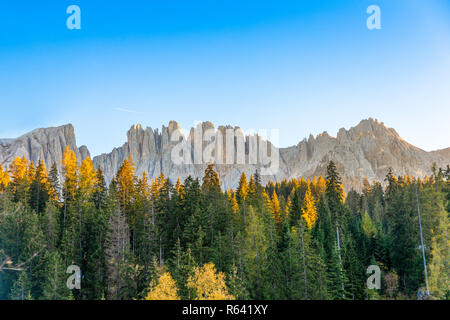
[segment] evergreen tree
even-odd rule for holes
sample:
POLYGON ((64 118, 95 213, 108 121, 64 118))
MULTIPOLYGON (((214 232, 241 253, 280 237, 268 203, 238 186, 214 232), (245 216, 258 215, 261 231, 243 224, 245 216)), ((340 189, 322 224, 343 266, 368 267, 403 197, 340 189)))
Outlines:
POLYGON ((42 300, 68 300, 72 298, 71 293, 66 284, 67 276, 62 259, 58 252, 49 252, 46 257, 45 275, 44 280, 42 284, 43 289, 41 297, 42 300))
POLYGON ((31 284, 28 279, 28 276, 26 271, 22 271, 19 276, 17 280, 14 284, 11 290, 10 297, 11 300, 32 300, 31 297, 31 284))

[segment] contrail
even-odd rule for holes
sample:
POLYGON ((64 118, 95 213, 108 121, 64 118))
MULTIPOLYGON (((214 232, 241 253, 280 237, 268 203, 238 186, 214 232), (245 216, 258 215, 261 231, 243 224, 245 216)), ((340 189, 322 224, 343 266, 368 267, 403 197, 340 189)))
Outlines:
POLYGON ((114 108, 114 110, 122 112, 133 113, 139 113, 139 112, 134 110, 123 108, 122 108, 116 107, 118 108, 114 108))

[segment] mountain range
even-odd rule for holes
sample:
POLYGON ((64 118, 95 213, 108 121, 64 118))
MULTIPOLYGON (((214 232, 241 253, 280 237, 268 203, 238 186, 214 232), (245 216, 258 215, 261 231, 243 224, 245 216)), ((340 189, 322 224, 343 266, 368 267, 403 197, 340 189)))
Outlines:
MULTIPOLYGON (((334 138, 325 132, 316 136, 311 135, 294 146, 271 150, 269 154, 279 150, 279 162, 278 169, 270 174, 262 176, 262 183, 293 178, 324 175, 328 161, 333 160, 343 178, 345 190, 353 188, 359 190, 365 177, 372 181, 383 182, 390 166, 396 175, 409 175, 421 177, 431 174, 431 166, 434 161, 438 166, 444 167, 450 164, 450 148, 427 152, 404 141, 394 129, 388 128, 381 122, 370 118, 347 130, 342 127, 334 138)), ((173 152, 179 141, 170 141, 175 132, 191 147, 195 144, 195 131, 193 127, 188 137, 183 136, 176 121, 171 121, 167 127, 163 125, 161 130, 135 125, 127 132, 127 142, 120 147, 115 148, 109 153, 93 157, 94 164, 103 170, 107 183, 111 181, 125 159, 130 156, 136 166, 136 173, 141 176, 145 170, 150 179, 158 176, 162 173, 174 182, 178 177, 182 180, 189 176, 202 179, 206 164, 193 164, 179 164, 173 161, 173 152)), ((61 169, 61 161, 64 150, 68 146, 75 152, 80 162, 91 154, 86 146, 77 147, 74 126, 70 124, 59 127, 37 129, 16 139, 0 139, 0 163, 4 168, 9 166, 15 158, 24 156, 34 161, 43 160, 48 168, 54 163, 61 169)), ((215 165, 224 189, 237 187, 241 173, 245 172, 248 176, 263 167, 260 163, 250 164, 252 141, 265 142, 258 135, 254 141, 250 136, 244 136, 240 127, 222 126, 216 127, 210 122, 204 122, 200 124, 202 132, 213 129, 216 149, 220 144, 225 152, 228 145, 217 137, 231 129, 242 134, 243 150, 245 157, 245 163, 221 164, 215 165)), ((240 147, 236 137, 231 145, 236 152, 240 147)), ((188 157, 194 161, 194 153, 189 149, 191 153, 188 157)), ((204 149, 206 142, 200 142, 204 149)), ((268 141, 267 146, 273 146, 268 141)))

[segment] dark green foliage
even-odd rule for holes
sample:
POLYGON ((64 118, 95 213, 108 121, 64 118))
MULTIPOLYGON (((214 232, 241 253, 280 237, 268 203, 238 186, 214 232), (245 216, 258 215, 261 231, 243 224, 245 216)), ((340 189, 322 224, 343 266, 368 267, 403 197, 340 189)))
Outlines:
POLYGON ((327 177, 319 185, 305 180, 287 180, 262 186, 259 171, 249 177, 242 176, 239 189, 224 193, 213 165, 207 166, 202 183, 190 177, 174 185, 162 176, 152 182, 125 174, 135 170, 130 158, 126 170, 107 187, 101 169, 97 169, 93 191, 84 195, 76 190, 63 201, 56 164, 52 166, 46 183, 41 163, 33 171, 33 177, 14 182, 0 194, 0 299, 143 299, 148 294, 149 285, 162 269, 168 271, 176 281, 181 299, 192 299, 195 295, 186 285, 195 268, 212 261, 219 272, 224 272, 230 293, 239 299, 367 299, 375 297, 390 298, 400 297, 414 298, 417 290, 425 284, 418 220, 418 204, 421 209, 425 252, 428 263, 433 257, 431 246, 444 211, 450 208, 449 169, 434 169, 432 178, 421 181, 408 177, 396 177, 391 169, 387 174, 385 191, 380 182, 363 181, 362 192, 350 190, 345 198, 337 164, 330 162, 327 168, 327 177), (397 289, 393 291, 383 279, 383 288, 376 292, 366 290, 367 266, 377 264, 385 275, 398 275, 397 289), (309 230, 301 213, 308 184, 312 188, 318 220, 309 230), (82 290, 66 288, 67 266, 78 265, 82 271, 82 290), (279 221, 275 221, 268 195, 277 194, 280 205, 279 221))

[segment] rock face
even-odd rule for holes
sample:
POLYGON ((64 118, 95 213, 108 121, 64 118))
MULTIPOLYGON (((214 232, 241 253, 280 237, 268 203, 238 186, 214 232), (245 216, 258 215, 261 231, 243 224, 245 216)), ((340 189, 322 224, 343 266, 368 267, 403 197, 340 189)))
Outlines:
POLYGON ((59 168, 61 168, 61 161, 65 148, 68 146, 75 152, 79 161, 83 160, 90 155, 87 147, 83 146, 80 148, 77 147, 73 126, 71 124, 63 126, 41 129, 37 129, 16 139, 0 139, 0 164, 5 168, 11 164, 15 158, 25 156, 28 160, 32 160, 35 164, 40 160, 44 160, 46 167, 49 168, 56 162, 59 168))
POLYGON ((325 175, 327 163, 331 160, 335 161, 339 171, 343 177, 344 185, 347 190, 351 188, 360 189, 362 185, 362 180, 365 176, 371 181, 375 180, 383 182, 390 166, 396 175, 410 175, 421 177, 431 174, 431 166, 434 161, 443 168, 450 163, 450 148, 431 152, 426 152, 404 141, 394 129, 388 127, 374 119, 362 120, 356 127, 346 130, 341 128, 336 137, 329 136, 326 132, 315 137, 310 136, 308 140, 304 140, 296 146, 279 150, 286 166, 289 170, 288 177, 325 175))
MULTIPOLYGON (((223 156, 221 158, 223 164, 216 164, 216 169, 219 174, 222 184, 225 189, 236 187, 240 176, 244 170, 248 176, 261 166, 257 164, 249 164, 249 151, 251 139, 243 136, 242 131, 239 127, 221 126, 216 130, 211 122, 204 122, 196 128, 192 128, 188 137, 183 135, 176 121, 171 121, 167 127, 163 126, 161 132, 148 128, 144 129, 139 125, 133 126, 127 133, 128 140, 122 147, 113 149, 112 153, 99 155, 93 159, 95 167, 100 166, 104 172, 105 178, 108 184, 117 172, 124 160, 130 156, 136 166, 136 173, 141 176, 145 171, 150 178, 158 177, 162 173, 174 183, 179 177, 182 181, 189 176, 202 179, 207 162, 196 161, 194 148, 196 136, 196 132, 215 132, 210 142, 200 141, 202 153, 212 142, 216 149, 221 148, 223 156), (180 145, 179 140, 174 138, 178 137, 186 143, 188 150, 185 155, 189 160, 180 165, 173 160, 174 148, 180 145), (221 144, 217 138, 220 133, 224 136, 227 129, 239 134, 230 144, 226 144, 224 137, 221 144), (227 146, 232 148, 234 159, 233 164, 226 164, 227 146), (243 149, 245 154, 243 162, 239 162, 236 155, 239 148, 243 149)), ((262 176, 262 182, 282 179, 286 175, 280 170, 277 174, 262 176)), ((264 141, 259 137, 255 136, 257 141, 264 141)), ((215 156, 215 151, 211 153, 215 156)))
MULTIPOLYGON (((191 129, 187 137, 183 136, 177 123, 172 121, 160 131, 135 125, 127 132, 127 142, 121 147, 113 149, 111 153, 101 155, 94 158, 94 165, 102 168, 109 184, 126 158, 131 157, 136 166, 136 173, 141 176, 145 171, 151 180, 162 173, 174 183, 178 177, 182 180, 189 176, 202 179, 207 162, 214 162, 224 189, 235 188, 243 171, 249 176, 259 169, 262 174, 262 183, 293 178, 325 175, 328 162, 334 160, 343 179, 346 190, 362 188, 362 178, 383 182, 390 166, 396 175, 412 175, 420 177, 431 174, 431 163, 436 162, 440 168, 450 164, 450 148, 431 152, 426 152, 409 144, 400 137, 396 131, 373 119, 368 119, 349 129, 340 129, 335 138, 325 132, 315 137, 311 136, 292 147, 277 149, 257 135, 244 136, 240 127, 220 126, 216 129, 212 123, 206 121, 191 129), (267 163, 271 164, 276 163, 274 171, 267 170, 267 163), (230 141, 226 135, 230 130, 234 135, 230 141), (231 163, 227 157, 229 153, 233 154, 231 163), (197 151, 196 146, 200 146, 200 159, 197 151), (215 157, 212 161, 207 155, 215 157)), ((60 166, 63 153, 67 145, 74 151, 80 161, 89 156, 89 150, 84 146, 77 148, 73 125, 68 125, 60 127, 35 130, 16 139, 0 139, 0 164, 6 167, 18 156, 23 156, 36 162, 42 158, 48 168, 55 162, 60 166)))
MULTIPOLYGON (((327 163, 331 160, 335 161, 344 181, 344 185, 347 190, 354 188, 358 190, 362 187, 362 180, 365 176, 371 181, 375 180, 383 182, 389 167, 393 168, 395 175, 412 175, 421 177, 432 174, 430 168, 433 161, 443 167, 450 163, 450 148, 432 152, 426 152, 413 146, 401 139, 396 131, 373 119, 362 120, 356 127, 346 130, 341 128, 335 138, 325 132, 315 137, 311 136, 295 146, 279 149, 279 169, 274 173, 262 176, 263 184, 269 180, 280 181, 284 179, 325 175, 327 163)), ((139 176, 145 171, 150 178, 157 177, 162 173, 174 182, 179 177, 183 179, 190 175, 195 178, 202 178, 206 164, 189 164, 177 165, 171 159, 173 149, 177 142, 171 142, 170 138, 174 132, 179 130, 178 124, 172 120, 167 127, 163 126, 161 133, 150 128, 143 129, 140 125, 134 126, 128 131, 128 142, 108 154, 103 154, 94 158, 94 163, 104 170, 107 181, 111 181, 124 160, 130 156, 136 165, 136 171, 139 176)), ((242 171, 248 175, 263 167, 259 164, 249 164, 249 154, 250 142, 249 137, 245 137, 245 164, 215 164, 224 188, 236 188, 242 171)), ((201 124, 203 131, 215 128, 209 121, 201 124)), ((223 132, 228 129, 241 130, 237 127, 221 126, 215 132, 223 132)), ((194 129, 192 129, 187 139, 188 143, 192 148, 194 141, 193 135, 194 129)), ((235 139, 233 149, 237 150, 238 144, 235 139)), ((191 150, 190 161, 195 163, 194 158, 191 150)))

